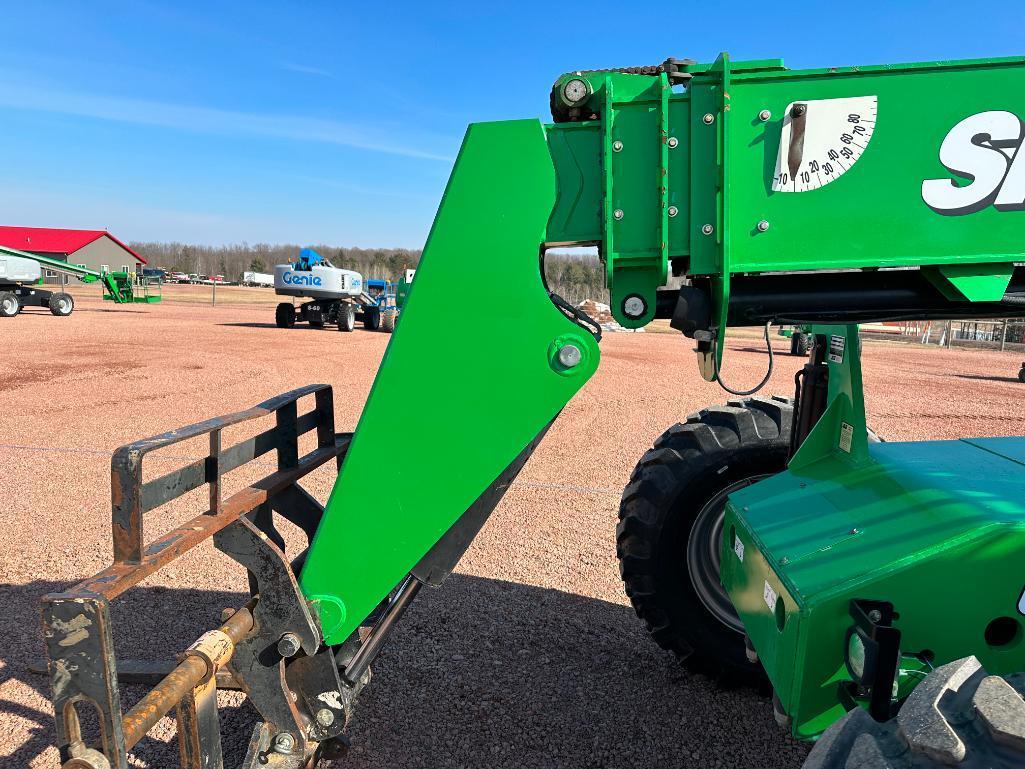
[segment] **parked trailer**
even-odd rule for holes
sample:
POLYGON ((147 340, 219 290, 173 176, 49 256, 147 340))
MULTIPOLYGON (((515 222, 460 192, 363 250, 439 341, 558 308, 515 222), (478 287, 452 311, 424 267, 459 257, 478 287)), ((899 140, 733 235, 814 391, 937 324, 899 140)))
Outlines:
POLYGON ((242 275, 241 285, 249 287, 253 286, 266 287, 274 287, 274 274, 246 271, 242 275))

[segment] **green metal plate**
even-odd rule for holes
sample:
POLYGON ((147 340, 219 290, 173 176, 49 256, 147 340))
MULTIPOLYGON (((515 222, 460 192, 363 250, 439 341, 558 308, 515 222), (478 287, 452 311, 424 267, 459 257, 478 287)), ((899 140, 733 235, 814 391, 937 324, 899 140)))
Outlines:
POLYGON ((342 642, 556 415, 597 368, 599 356, 596 340, 552 304, 543 285, 538 256, 555 199, 555 173, 542 125, 536 120, 471 125, 466 135, 399 322, 387 350, 300 577, 303 592, 315 605, 328 643, 342 642), (452 304, 452 298, 478 295, 481 284, 489 287, 489 311, 476 308, 472 313, 452 304), (581 363, 569 370, 554 359, 558 347, 572 343, 582 351, 581 363))

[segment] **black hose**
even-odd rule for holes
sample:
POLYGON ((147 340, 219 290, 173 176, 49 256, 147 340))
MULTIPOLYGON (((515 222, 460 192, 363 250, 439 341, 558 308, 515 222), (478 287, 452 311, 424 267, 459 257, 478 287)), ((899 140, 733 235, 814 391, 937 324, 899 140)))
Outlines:
POLYGON ((764 377, 754 388, 742 391, 734 389, 725 384, 721 377, 718 361, 718 338, 712 345, 714 380, 728 393, 739 396, 747 396, 755 394, 765 386, 773 373, 774 363, 774 355, 770 335, 772 321, 765 323, 764 334, 768 355, 768 369, 764 377))

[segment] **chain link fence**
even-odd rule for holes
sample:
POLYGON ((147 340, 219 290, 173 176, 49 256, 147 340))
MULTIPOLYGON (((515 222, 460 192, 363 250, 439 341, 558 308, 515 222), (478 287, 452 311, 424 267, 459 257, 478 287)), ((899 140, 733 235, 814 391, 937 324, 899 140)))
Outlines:
MULTIPOLYGON (((904 340, 949 347, 953 346, 1005 350, 1025 350, 1025 319, 1014 318, 1008 319, 933 321, 911 321, 898 324, 899 337, 904 340)), ((898 336, 898 334, 886 334, 891 338, 898 336)))

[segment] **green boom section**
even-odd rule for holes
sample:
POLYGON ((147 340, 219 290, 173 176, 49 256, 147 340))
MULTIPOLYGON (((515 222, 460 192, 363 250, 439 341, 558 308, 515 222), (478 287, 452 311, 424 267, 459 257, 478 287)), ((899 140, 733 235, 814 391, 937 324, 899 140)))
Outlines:
POLYGON ((599 356, 595 339, 551 304, 540 273, 539 254, 555 198, 555 174, 542 125, 535 120, 470 125, 466 135, 398 325, 389 345, 300 576, 301 588, 317 609, 327 643, 343 641, 544 429, 597 368, 599 356), (438 314, 453 296, 473 296, 481 285, 489 285, 491 312, 438 314), (573 343, 582 353, 580 363, 567 370, 557 361, 559 347, 573 343), (387 503, 370 508, 362 504, 370 490, 385 490, 387 503))
MULTIPOLYGON (((988 205, 967 215, 942 215, 923 199, 923 181, 948 179, 962 186, 972 182, 970 173, 954 173, 940 162, 940 149, 949 132, 966 118, 999 110, 1025 119, 1025 58, 1015 58, 790 71, 778 60, 734 62, 724 53, 714 63, 685 66, 686 87, 671 84, 666 74, 655 76, 609 72, 570 73, 559 79, 556 89, 573 79, 586 79, 591 93, 583 109, 587 119, 548 127, 559 177, 559 194, 547 237, 554 242, 599 243, 605 264, 613 314, 624 327, 642 327, 654 316, 656 288, 664 284, 670 263, 677 273, 707 279, 712 306, 712 327, 721 339, 726 320, 733 274, 920 266, 941 291, 973 301, 999 301, 1015 262, 1025 259, 1020 209, 988 205), (773 190, 776 163, 791 104, 874 97, 874 132, 859 158, 849 161, 843 137, 847 114, 826 131, 818 120, 823 108, 814 106, 809 114, 809 137, 825 133, 846 172, 818 188, 796 193, 773 190), (635 318, 624 313, 624 301, 632 295, 644 299, 647 311, 635 318)), ((999 139, 1009 158, 1021 142, 1021 136, 999 139)))

